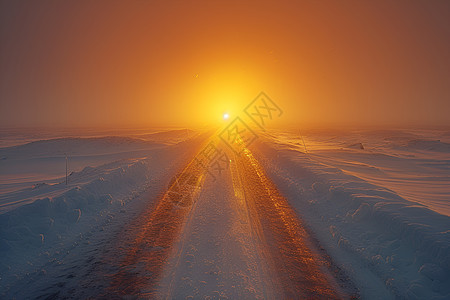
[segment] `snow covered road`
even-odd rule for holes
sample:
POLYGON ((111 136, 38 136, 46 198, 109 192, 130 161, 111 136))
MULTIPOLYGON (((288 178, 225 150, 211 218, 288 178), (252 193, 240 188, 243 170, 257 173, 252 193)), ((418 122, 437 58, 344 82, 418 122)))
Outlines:
POLYGON ((166 299, 191 297, 202 298, 207 296, 219 298, 265 298, 281 291, 274 291, 278 285, 271 284, 267 264, 260 256, 260 250, 254 239, 252 228, 243 198, 235 197, 230 173, 227 169, 220 180, 215 180, 211 177, 207 177, 200 194, 194 203, 169 263, 163 276, 162 286, 159 291, 159 296, 166 299))
POLYGON ((198 167, 194 160, 177 176, 154 210, 140 217, 135 229, 129 231, 135 236, 131 245, 125 248, 125 258, 120 264, 120 271, 113 276, 112 283, 105 296, 119 295, 123 296, 154 297, 166 299, 195 298, 253 299, 310 298, 343 298, 345 293, 330 270, 334 267, 326 256, 315 248, 313 240, 308 235, 292 209, 264 173, 261 167, 248 149, 239 156, 224 148, 230 158, 229 168, 222 171, 219 178, 208 176, 207 170, 198 167), (191 191, 183 190, 183 181, 190 181, 191 191))

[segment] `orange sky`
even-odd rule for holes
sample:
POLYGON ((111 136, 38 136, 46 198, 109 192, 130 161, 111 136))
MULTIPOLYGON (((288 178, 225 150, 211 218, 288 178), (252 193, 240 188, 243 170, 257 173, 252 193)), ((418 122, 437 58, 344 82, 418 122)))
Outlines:
POLYGON ((450 125, 450 1, 149 1, 2 1, 0 8, 0 126, 196 126, 218 121, 225 110, 235 117, 261 90, 266 92, 285 111, 278 124, 294 125, 316 124, 413 125, 450 125))

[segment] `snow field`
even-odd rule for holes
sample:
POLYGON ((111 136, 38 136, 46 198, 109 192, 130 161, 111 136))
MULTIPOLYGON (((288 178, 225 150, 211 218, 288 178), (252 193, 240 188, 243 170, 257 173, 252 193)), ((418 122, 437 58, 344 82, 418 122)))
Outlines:
POLYGON ((287 197, 299 214, 335 261, 347 271, 358 286, 364 298, 448 299, 450 295, 450 218, 429 209, 424 205, 406 200, 391 190, 370 183, 330 165, 321 163, 303 152, 281 142, 274 142, 272 138, 259 139, 255 148, 259 150, 259 158, 272 178, 287 197))

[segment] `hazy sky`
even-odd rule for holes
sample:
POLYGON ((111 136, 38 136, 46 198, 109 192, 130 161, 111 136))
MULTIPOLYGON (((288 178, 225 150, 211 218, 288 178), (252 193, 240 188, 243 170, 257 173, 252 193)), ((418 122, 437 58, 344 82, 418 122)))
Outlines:
POLYGON ((220 121, 221 114, 227 110, 234 117, 261 91, 265 91, 285 112, 279 122, 287 124, 340 124, 450 125, 450 0, 416 1, 203 1, 94 1, 0 1, 0 126, 188 126, 220 121))

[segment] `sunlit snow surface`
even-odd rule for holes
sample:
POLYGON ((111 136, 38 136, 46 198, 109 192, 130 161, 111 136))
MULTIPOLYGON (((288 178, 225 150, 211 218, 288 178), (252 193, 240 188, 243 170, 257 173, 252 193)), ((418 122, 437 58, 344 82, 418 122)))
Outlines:
POLYGON ((274 181, 330 254, 351 276, 365 298, 380 298, 393 297, 415 299, 449 299, 450 292, 450 132, 441 130, 384 130, 380 131, 313 131, 269 132, 262 134, 254 146, 257 155, 274 181))
MULTIPOLYGON (((360 291, 362 298, 449 299, 450 292, 450 131, 436 130, 309 131, 285 131, 262 132, 250 149, 306 226, 339 267, 345 271, 360 291)), ((0 298, 67 297, 86 298, 101 295, 111 281, 110 277, 119 272, 113 265, 103 262, 104 256, 115 260, 116 254, 108 250, 125 243, 131 236, 123 236, 124 228, 138 223, 136 219, 144 208, 148 209, 166 189, 171 179, 195 154, 208 135, 188 130, 166 130, 113 132, 96 130, 79 132, 61 130, 45 132, 2 129, 0 141, 0 257, 0 298), (65 184, 65 159, 68 155, 69 183, 65 184)), ((203 239, 202 231, 192 233, 203 239)))
POLYGON ((275 142, 295 151, 306 152, 309 159, 337 168, 348 174, 355 176, 377 185, 390 189, 407 200, 422 204, 441 214, 450 215, 450 131, 440 130, 373 130, 371 131, 310 131, 276 132, 271 135, 275 142))

